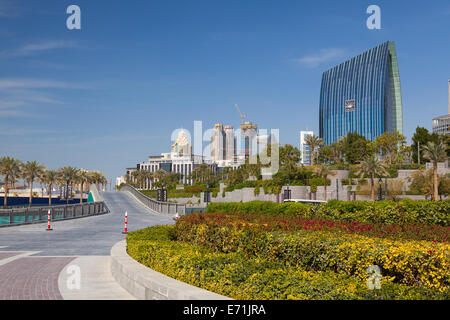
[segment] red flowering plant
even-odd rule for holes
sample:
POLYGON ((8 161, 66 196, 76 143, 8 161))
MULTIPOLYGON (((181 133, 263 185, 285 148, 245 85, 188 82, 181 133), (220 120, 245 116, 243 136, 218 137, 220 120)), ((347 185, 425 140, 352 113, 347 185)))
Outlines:
POLYGON ((198 213, 184 216, 177 223, 176 228, 180 234, 185 230, 186 232, 195 225, 206 225, 210 228, 219 228, 234 227, 240 230, 251 230, 255 232, 274 231, 280 231, 291 232, 301 230, 320 231, 335 232, 349 234, 359 234, 370 237, 400 239, 423 240, 442 242, 448 242, 450 228, 437 225, 415 224, 405 224, 401 225, 376 223, 377 224, 361 223, 356 221, 350 222, 329 220, 321 218, 306 218, 298 216, 289 216, 281 214, 266 215, 264 214, 251 214, 233 213, 229 214, 221 213, 198 213))

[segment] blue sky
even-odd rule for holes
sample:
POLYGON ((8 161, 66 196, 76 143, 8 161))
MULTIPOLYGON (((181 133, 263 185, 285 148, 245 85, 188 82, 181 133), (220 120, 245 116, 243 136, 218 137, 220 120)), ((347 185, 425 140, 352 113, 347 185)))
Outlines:
POLYGON ((447 81, 450 77, 450 0, 420 1, 292 1, 234 0, 156 1, 44 0, 38 1, 0 0, 0 156, 9 155, 25 160, 37 160, 52 168, 70 164, 82 168, 102 170, 110 178, 123 175, 124 168, 145 160, 149 155, 169 151, 172 130, 183 127, 193 132, 193 120, 203 120, 203 128, 210 128, 217 122, 238 126, 241 120, 233 104, 238 104, 249 120, 257 123, 260 128, 279 128, 281 143, 299 144, 299 130, 308 129, 318 132, 318 111, 321 76, 325 70, 387 40, 396 41, 403 97, 404 131, 409 141, 417 125, 431 129, 431 118, 447 113, 447 81), (66 25, 66 8, 73 3, 81 6, 82 30, 67 30, 66 25), (366 25, 366 8, 372 4, 380 5, 382 30, 367 30, 366 25))

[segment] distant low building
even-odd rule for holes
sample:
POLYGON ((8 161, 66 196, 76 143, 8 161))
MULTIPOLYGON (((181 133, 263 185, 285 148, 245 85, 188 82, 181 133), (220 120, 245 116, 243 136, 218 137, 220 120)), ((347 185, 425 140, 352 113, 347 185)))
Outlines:
POLYGON ((116 180, 116 184, 114 185, 119 186, 122 184, 125 184, 126 182, 126 180, 124 176, 120 176, 122 177, 117 177, 116 180))
MULTIPOLYGON (((149 156, 149 160, 137 164, 136 168, 127 168, 127 174, 130 180, 136 183, 135 179, 132 176, 132 172, 137 170, 141 171, 143 170, 151 172, 155 172, 159 170, 163 170, 169 173, 175 172, 181 175, 180 183, 186 184, 190 184, 194 183, 190 176, 197 165, 206 163, 206 164, 210 165, 213 170, 217 170, 217 165, 208 161, 202 156, 192 154, 192 147, 187 134, 184 130, 181 130, 178 135, 176 141, 172 144, 170 153, 162 153, 161 155, 153 156, 149 156)), ((143 184, 144 189, 148 189, 152 188, 152 181, 148 178, 143 184)))
POLYGON ((309 145, 307 145, 305 140, 307 136, 313 136, 315 132, 311 131, 300 131, 300 145, 301 159, 301 163, 306 166, 312 165, 311 164, 311 154, 309 145))
POLYGON ((435 133, 441 135, 445 134, 450 135, 450 114, 439 117, 433 119, 433 125, 432 129, 433 133, 435 133))
POLYGON ((450 79, 448 82, 448 114, 433 119, 432 122, 432 132, 440 135, 446 134, 450 134, 450 79))

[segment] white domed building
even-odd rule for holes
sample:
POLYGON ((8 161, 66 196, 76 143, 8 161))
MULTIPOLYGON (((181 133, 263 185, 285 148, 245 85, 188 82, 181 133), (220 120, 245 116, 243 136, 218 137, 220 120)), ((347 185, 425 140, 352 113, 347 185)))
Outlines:
POLYGON ((175 142, 172 146, 172 154, 181 156, 184 155, 191 155, 192 151, 192 147, 188 137, 188 134, 185 130, 181 130, 178 135, 178 137, 175 142))
MULTIPOLYGON (((217 170, 217 165, 205 160, 203 156, 199 155, 192 155, 192 147, 189 133, 182 128, 178 133, 176 140, 171 146, 171 153, 163 153, 158 156, 149 156, 149 161, 138 163, 136 169, 139 170, 146 170, 151 172, 155 172, 161 169, 169 173, 179 173, 181 177, 179 182, 182 184, 192 184, 193 182, 190 176, 195 167, 200 164, 207 163, 215 170, 217 170)), ((148 181, 144 181, 143 189, 152 189, 152 182, 149 178, 148 181)))

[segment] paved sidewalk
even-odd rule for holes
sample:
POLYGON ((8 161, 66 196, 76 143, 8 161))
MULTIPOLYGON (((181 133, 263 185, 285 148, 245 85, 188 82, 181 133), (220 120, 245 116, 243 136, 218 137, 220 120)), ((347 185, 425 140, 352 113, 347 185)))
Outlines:
POLYGON ((154 225, 167 224, 173 224, 173 215, 159 214, 149 209, 136 200, 133 196, 125 192, 113 192, 102 194, 111 213, 103 215, 63 221, 57 221, 52 224, 53 231, 45 231, 46 225, 42 224, 27 225, 4 228, 0 228, 0 299, 100 299, 133 299, 134 297, 116 283, 112 277, 110 269, 110 253, 112 246, 126 237, 122 233, 124 225, 124 212, 128 212, 128 230, 132 231, 154 225), (67 281, 73 279, 68 271, 72 271, 70 266, 78 267, 80 276, 80 289, 67 285, 67 281))
POLYGON ((78 257, 72 261, 61 271, 58 281, 59 290, 64 300, 134 300, 135 298, 118 284, 112 276, 111 272, 110 263, 111 257, 101 256, 85 256, 78 257), (79 273, 80 279, 78 288, 75 277, 79 273))

